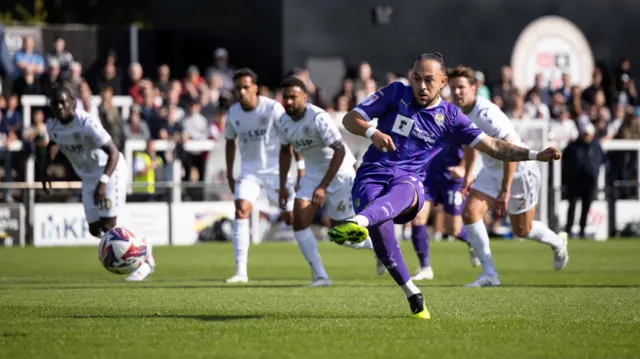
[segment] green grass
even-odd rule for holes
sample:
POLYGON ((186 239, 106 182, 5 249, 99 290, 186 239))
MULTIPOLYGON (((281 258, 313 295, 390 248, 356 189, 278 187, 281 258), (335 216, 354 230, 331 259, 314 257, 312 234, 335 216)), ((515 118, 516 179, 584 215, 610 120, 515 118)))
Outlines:
MULTIPOLYGON (((478 272, 470 267, 463 243, 433 243, 432 262, 437 279, 421 284, 434 319, 430 321, 412 320, 405 298, 389 276, 377 277, 372 253, 320 243, 321 253, 335 286, 328 288, 305 289, 311 275, 295 243, 267 243, 250 249, 250 285, 228 287, 220 282, 233 272, 232 248, 228 243, 154 249, 159 268, 146 283, 124 283, 124 277, 110 274, 98 265, 96 248, 0 248, 0 358, 410 358, 640 358, 640 241, 571 242, 569 266, 563 272, 553 272, 551 251, 534 242, 494 241, 492 247, 504 286, 500 288, 467 289, 460 286, 475 279, 478 272)), ((402 246, 411 269, 415 268, 417 259, 407 243, 402 246)))

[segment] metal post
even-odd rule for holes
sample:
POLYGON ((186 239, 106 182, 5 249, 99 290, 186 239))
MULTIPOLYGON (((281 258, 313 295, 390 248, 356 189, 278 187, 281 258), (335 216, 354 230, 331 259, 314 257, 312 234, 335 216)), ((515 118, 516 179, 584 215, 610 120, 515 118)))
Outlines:
POLYGON ((138 37, 138 29, 136 25, 132 23, 129 29, 130 45, 130 63, 139 62, 139 58, 138 37))

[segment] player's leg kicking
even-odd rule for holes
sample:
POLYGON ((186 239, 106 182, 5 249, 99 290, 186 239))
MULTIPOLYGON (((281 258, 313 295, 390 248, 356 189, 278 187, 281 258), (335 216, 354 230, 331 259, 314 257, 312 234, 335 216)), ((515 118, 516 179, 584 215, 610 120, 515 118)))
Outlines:
MULTIPOLYGON (((250 244, 250 222, 249 218, 253 207, 257 202, 264 188, 271 204, 276 204, 277 175, 266 175, 260 176, 250 175, 240 176, 235 185, 235 218, 233 224, 232 242, 234 251, 235 265, 235 274, 224 282, 231 284, 248 282, 248 274, 247 270, 248 262, 248 252, 250 244)), ((283 217, 286 223, 290 225, 292 222, 293 198, 293 186, 289 183, 290 193, 287 202, 286 208, 283 212, 283 217)))
MULTIPOLYGON (((524 238, 529 238, 550 245, 553 251, 554 259, 554 268, 558 270, 562 269, 568 261, 567 241, 565 232, 557 234, 550 230, 544 223, 534 220, 536 206, 540 189, 539 172, 532 169, 526 169, 524 173, 514 179, 511 188, 511 194, 508 204, 508 210, 515 235, 524 238)), ((496 179, 487 171, 482 170, 479 175, 470 192, 463 214, 463 218, 470 242, 480 260, 482 267, 482 273, 476 280, 468 285, 472 287, 497 286, 501 284, 491 254, 487 229, 483 221, 484 214, 495 205, 498 196, 496 183, 496 179)))

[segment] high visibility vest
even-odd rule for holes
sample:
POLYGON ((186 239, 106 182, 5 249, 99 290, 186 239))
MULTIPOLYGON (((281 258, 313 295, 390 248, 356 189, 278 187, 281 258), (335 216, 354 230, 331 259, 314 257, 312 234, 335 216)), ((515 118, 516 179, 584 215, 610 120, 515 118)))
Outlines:
MULTIPOLYGON (((155 169, 150 169, 146 174, 142 175, 138 175, 134 173, 134 182, 141 182, 138 184, 134 184, 133 189, 133 193, 144 194, 155 194, 155 169), (145 184, 141 183, 144 182, 145 184)), ((150 156, 146 153, 142 152, 135 153, 134 162, 142 160, 146 169, 151 165, 152 161, 150 156)), ((163 163, 161 157, 156 157, 156 162, 158 166, 162 166, 163 163)))

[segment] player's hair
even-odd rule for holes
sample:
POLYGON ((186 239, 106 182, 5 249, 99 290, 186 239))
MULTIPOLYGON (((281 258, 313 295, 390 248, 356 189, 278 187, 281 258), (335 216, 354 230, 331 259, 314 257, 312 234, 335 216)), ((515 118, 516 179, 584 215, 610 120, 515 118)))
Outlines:
POLYGON ((446 72, 446 68, 443 56, 440 52, 436 52, 434 53, 424 53, 419 56, 416 60, 416 62, 423 60, 433 60, 438 62, 441 66, 444 72, 445 70, 446 72))
POLYGON ((62 93, 67 94, 68 97, 73 98, 75 97, 74 90, 70 87, 69 83, 65 82, 65 83, 53 85, 51 93, 51 98, 56 98, 60 96, 62 93))
POLYGON ((462 77, 467 79, 470 85, 474 85, 476 82, 475 71, 471 68, 467 66, 458 65, 458 66, 448 70, 448 78, 451 79, 459 77, 462 77))
POLYGON ((238 79, 245 77, 249 77, 251 78, 253 83, 256 84, 258 83, 258 77, 256 73, 252 70, 249 68, 242 68, 237 70, 234 74, 233 79, 235 81, 238 79))
POLYGON ((293 76, 290 76, 282 81, 280 87, 283 89, 294 87, 298 87, 305 93, 307 93, 307 88, 305 84, 302 80, 297 77, 293 76))

